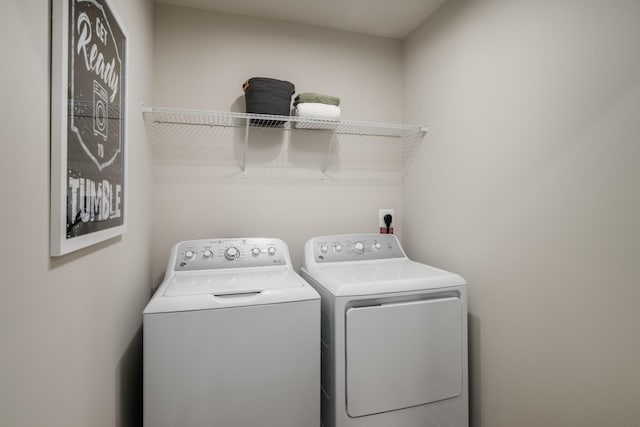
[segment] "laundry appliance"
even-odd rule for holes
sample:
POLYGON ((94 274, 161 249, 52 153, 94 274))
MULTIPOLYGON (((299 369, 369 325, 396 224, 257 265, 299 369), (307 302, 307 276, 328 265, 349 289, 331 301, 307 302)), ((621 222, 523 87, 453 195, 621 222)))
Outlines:
POLYGON ((315 237, 306 242, 301 274, 321 295, 321 333, 322 337, 321 374, 321 418, 323 427, 468 427, 467 310, 466 282, 461 276, 411 260, 407 257, 395 235, 385 234, 357 234, 315 237))
POLYGON ((173 246, 164 279, 143 312, 143 397, 144 427, 206 426, 237 427, 259 426, 270 427, 295 427, 318 426, 320 417, 320 299, 318 293, 293 270, 287 246, 282 240, 270 238, 227 238, 185 241, 173 246))

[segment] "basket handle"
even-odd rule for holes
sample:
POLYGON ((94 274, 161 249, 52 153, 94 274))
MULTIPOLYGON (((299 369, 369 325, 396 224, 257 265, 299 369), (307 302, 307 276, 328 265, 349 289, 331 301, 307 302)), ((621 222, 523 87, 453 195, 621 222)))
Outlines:
MULTIPOLYGON (((242 88, 245 93, 249 87, 249 81, 247 81, 243 83, 242 88)), ((295 86, 292 82, 292 95, 296 92, 295 87, 295 86)))

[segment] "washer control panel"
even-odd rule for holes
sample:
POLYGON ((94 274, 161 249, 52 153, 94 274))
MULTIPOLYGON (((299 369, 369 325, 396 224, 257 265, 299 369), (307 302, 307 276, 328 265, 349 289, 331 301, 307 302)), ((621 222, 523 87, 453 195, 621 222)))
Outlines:
POLYGON ((225 268, 239 268, 273 266, 282 266, 290 263, 287 245, 282 240, 269 238, 231 238, 227 239, 208 239, 179 242, 174 249, 171 265, 175 271, 189 271, 225 268))
POLYGON ((406 256, 401 247, 398 240, 394 235, 386 234, 356 234, 352 235, 339 235, 316 237, 309 241, 307 245, 311 244, 313 252, 313 259, 318 263, 363 260, 373 260, 395 258, 404 258, 406 256))

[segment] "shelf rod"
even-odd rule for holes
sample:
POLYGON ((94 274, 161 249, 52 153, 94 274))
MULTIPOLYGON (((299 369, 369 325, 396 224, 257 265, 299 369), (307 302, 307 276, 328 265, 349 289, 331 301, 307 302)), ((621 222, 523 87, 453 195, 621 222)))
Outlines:
POLYGON ((157 124, 181 125, 190 126, 204 126, 208 127, 219 126, 225 126, 226 128, 226 125, 218 125, 210 123, 190 123, 179 121, 161 121, 155 120, 154 123, 157 124))
MULTIPOLYGON (((192 123, 177 121, 161 121, 157 120, 153 122, 156 124, 180 125, 189 126, 198 126, 215 127, 213 126, 236 128, 247 128, 247 125, 220 124, 206 123, 192 123)), ((358 132, 347 132, 336 130, 331 131, 340 135, 367 137, 381 137, 401 139, 404 136, 397 134, 378 134, 358 132)), ((303 131, 318 132, 327 131, 330 129, 324 129, 320 128, 316 129, 310 128, 300 129, 296 129, 285 127, 274 127, 248 126, 263 129, 271 129, 290 132, 295 130, 298 131, 303 131)))
POLYGON ((379 137, 394 138, 398 139, 402 138, 402 135, 396 134, 375 134, 371 133, 355 132, 347 132, 337 131, 336 133, 340 135, 356 136, 363 137, 379 137))

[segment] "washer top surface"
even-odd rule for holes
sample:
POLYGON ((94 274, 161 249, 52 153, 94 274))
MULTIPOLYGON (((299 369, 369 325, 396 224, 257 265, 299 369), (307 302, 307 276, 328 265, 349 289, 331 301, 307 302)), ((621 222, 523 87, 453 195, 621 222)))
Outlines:
POLYGON ((395 235, 373 235, 342 235, 317 237, 308 241, 305 246, 305 256, 303 274, 336 296, 362 295, 424 290, 463 285, 467 284, 461 276, 435 267, 413 261, 406 257, 395 235), (335 251, 336 245, 340 251, 335 251))
POLYGON ((320 298, 317 292, 293 270, 286 244, 278 239, 256 238, 240 238, 236 239, 206 239, 180 242, 172 248, 165 277, 145 309, 144 314, 212 309, 282 303, 316 299, 320 298))
POLYGON ((260 292, 267 290, 283 289, 300 287, 304 286, 296 274, 285 268, 270 268, 268 269, 244 269, 240 271, 224 271, 202 272, 176 274, 171 277, 163 295, 169 297, 209 294, 214 295, 233 295, 260 292))

